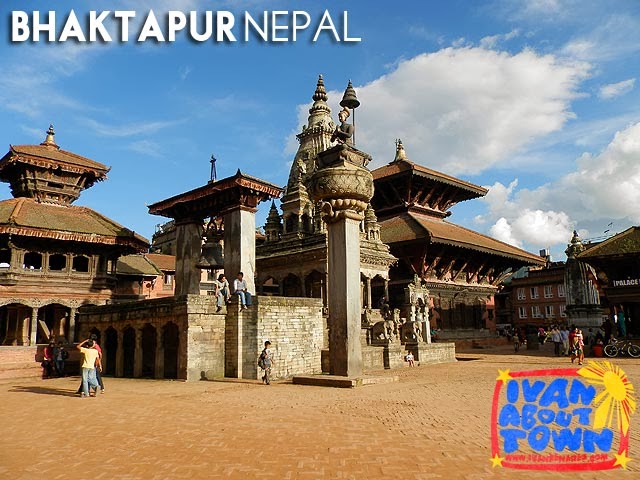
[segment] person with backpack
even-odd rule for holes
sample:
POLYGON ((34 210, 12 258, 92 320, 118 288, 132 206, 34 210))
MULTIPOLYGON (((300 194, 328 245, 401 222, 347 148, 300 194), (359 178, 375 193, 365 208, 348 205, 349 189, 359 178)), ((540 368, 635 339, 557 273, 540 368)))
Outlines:
POLYGON ((264 348, 261 353, 258 362, 258 366, 265 371, 263 377, 262 375, 262 380, 266 385, 270 385, 270 376, 271 372, 272 362, 271 352, 269 348, 272 342, 268 341, 265 341, 264 348))

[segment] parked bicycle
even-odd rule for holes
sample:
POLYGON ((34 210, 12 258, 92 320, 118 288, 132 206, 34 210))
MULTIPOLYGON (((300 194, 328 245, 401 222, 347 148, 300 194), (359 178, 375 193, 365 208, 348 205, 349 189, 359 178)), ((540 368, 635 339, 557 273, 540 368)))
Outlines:
POLYGON ((621 354, 624 355, 628 355, 634 358, 640 358, 640 346, 627 339, 614 339, 612 338, 609 344, 604 347, 604 354, 608 357, 615 357, 621 354))

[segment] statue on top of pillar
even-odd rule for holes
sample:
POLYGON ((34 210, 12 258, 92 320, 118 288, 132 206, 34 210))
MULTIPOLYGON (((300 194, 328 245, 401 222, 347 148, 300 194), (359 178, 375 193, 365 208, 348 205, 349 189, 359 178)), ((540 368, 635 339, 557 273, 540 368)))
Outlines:
POLYGON ((349 118, 350 114, 348 107, 343 107, 343 109, 339 112, 338 117, 340 121, 340 124, 336 126, 331 138, 331 142, 337 142, 340 144, 347 144, 353 146, 353 135, 355 127, 351 124, 347 123, 347 119, 349 118))

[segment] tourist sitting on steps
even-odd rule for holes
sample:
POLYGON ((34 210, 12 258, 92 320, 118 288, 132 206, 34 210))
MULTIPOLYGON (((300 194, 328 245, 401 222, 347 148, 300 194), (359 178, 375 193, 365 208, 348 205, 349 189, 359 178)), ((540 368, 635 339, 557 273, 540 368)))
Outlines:
POLYGON ((251 299, 251 295, 248 291, 246 282, 243 278, 243 273, 239 272, 236 279, 234 281, 234 294, 238 295, 242 309, 245 309, 252 304, 251 299))

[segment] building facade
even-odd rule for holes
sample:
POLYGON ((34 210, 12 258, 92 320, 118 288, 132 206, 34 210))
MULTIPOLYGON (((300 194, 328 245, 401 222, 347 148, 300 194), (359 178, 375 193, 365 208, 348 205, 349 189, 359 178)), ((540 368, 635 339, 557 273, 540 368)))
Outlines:
POLYGON ((0 180, 9 183, 14 198, 0 201, 0 344, 15 346, 34 345, 60 339, 74 341, 77 309, 84 305, 102 305, 112 300, 116 287, 116 266, 119 257, 125 254, 144 251, 148 248, 147 240, 92 209, 72 205, 83 190, 104 179, 109 170, 105 165, 62 149, 56 144, 53 127, 49 127, 44 142, 38 145, 11 145, 9 151, 0 161, 0 180))

